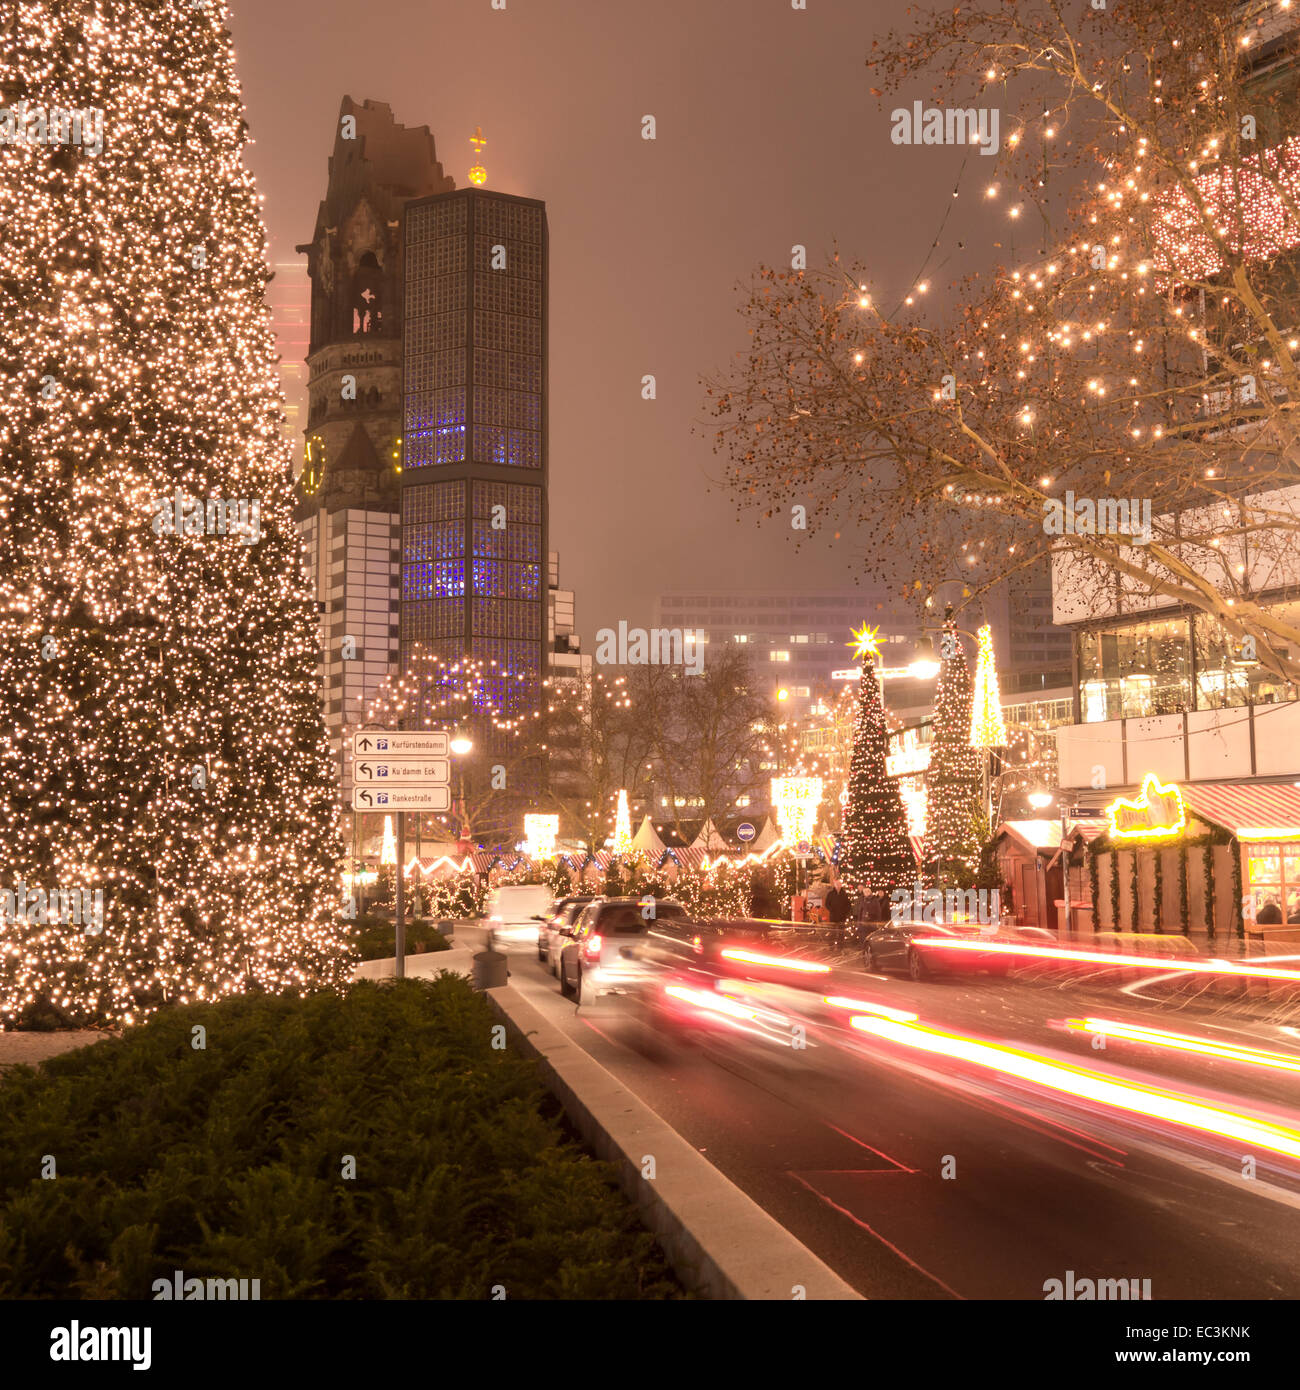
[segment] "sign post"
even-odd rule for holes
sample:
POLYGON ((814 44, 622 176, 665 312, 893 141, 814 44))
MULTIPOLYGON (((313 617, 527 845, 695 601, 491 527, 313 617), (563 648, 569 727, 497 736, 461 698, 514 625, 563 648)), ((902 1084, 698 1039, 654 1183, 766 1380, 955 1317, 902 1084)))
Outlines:
POLYGON ((353 811, 382 810, 396 814, 397 852, 395 895, 395 977, 405 978, 405 932, 406 810, 442 812, 450 810, 450 736, 444 731, 405 731, 398 729, 367 728, 353 734, 353 811))
POLYGON ((400 980, 405 977, 404 961, 405 951, 404 881, 405 863, 405 811, 397 811, 397 857, 395 891, 395 977, 400 980))

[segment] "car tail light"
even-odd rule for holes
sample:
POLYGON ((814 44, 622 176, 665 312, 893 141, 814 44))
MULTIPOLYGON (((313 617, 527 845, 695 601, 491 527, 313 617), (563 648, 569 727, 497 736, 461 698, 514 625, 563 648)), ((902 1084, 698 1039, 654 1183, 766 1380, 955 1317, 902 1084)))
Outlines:
POLYGON ((591 964, 599 963, 602 946, 602 937, 598 934, 593 934, 582 945, 582 957, 585 962, 591 964))

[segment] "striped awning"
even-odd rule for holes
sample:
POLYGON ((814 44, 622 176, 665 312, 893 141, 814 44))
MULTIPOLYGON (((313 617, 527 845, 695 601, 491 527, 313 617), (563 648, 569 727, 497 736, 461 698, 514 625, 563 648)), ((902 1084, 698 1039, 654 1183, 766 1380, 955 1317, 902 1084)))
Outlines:
POLYGON ((1195 784, 1182 787, 1183 801, 1198 817, 1232 833, 1240 839, 1261 841, 1300 840, 1300 788, 1288 783, 1195 784))

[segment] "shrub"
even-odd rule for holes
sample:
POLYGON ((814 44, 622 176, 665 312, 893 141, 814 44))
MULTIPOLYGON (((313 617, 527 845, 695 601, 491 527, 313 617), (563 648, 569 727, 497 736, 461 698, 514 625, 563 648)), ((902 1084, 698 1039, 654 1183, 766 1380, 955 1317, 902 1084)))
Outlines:
POLYGON ((0 1084, 0 1298, 150 1298, 152 1281, 182 1269, 187 1277, 259 1278, 263 1298, 488 1298, 493 1285, 504 1285, 509 1298, 623 1299, 681 1297, 657 1245, 613 1184, 613 1172, 573 1143, 532 1059, 490 1046, 497 1017, 463 979, 444 972, 436 980, 356 984, 344 995, 321 993, 302 999, 253 995, 166 1010, 129 1035, 54 1058, 40 1071, 15 1067, 0 1084), (45 1154, 57 1160, 57 1177, 40 1178, 45 1154), (201 1025, 207 1046, 191 1046, 201 1025), (341 1175, 351 1155, 356 1177, 341 1175))
MULTIPOLYGON (((392 918, 366 914, 358 919, 356 941, 361 961, 393 957, 395 953, 395 930, 392 918)), ((416 950, 441 951, 450 949, 450 942, 430 922, 417 919, 406 923, 406 949, 409 954, 416 950)))

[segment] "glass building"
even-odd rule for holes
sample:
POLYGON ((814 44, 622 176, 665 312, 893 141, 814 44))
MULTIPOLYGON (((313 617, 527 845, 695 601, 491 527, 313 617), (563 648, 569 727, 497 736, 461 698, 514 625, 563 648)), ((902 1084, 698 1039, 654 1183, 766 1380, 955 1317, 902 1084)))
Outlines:
POLYGON ((501 671, 524 681, 503 679, 492 696, 504 708, 538 704, 548 636, 547 535, 547 225, 544 203, 472 187, 413 201, 405 207, 404 400, 400 651, 403 670, 421 649, 451 660, 466 654, 495 662, 501 671))
MULTIPOLYGON (((1247 644, 1230 634, 1212 616, 1197 614, 1111 621, 1076 633, 1080 722, 1087 723, 1296 700, 1296 689, 1261 666, 1247 644)), ((1300 603, 1294 600, 1268 605, 1277 616, 1290 624, 1300 619, 1300 603)))

